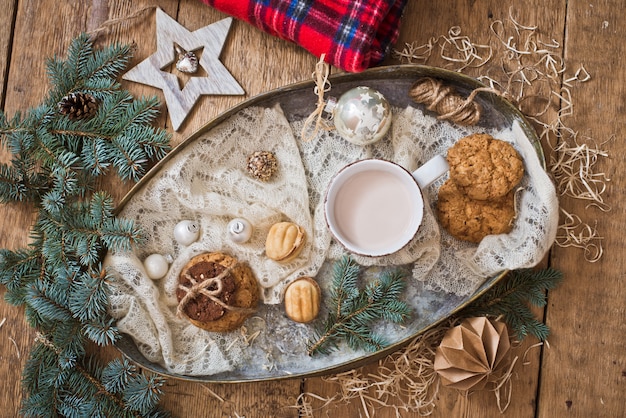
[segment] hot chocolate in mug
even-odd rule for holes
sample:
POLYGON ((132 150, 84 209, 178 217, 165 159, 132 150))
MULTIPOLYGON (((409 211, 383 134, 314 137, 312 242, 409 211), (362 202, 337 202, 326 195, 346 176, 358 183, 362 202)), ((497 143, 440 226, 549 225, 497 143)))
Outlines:
POLYGON ((424 202, 422 190, 447 172, 449 168, 447 161, 443 156, 437 155, 412 173, 396 163, 380 159, 367 159, 358 161, 345 166, 332 178, 326 193, 324 205, 326 221, 332 234, 348 251, 361 255, 374 257, 387 255, 397 252, 410 242, 417 232, 422 222, 424 211, 424 202))

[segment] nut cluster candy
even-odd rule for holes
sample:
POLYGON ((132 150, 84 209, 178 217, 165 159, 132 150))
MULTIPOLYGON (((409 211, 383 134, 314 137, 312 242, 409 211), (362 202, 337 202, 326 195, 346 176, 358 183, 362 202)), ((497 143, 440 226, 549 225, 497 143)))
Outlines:
POLYGON ((256 151, 247 158, 247 163, 246 168, 250 175, 262 181, 268 181, 276 172, 278 168, 278 163, 274 154, 268 151, 256 151))

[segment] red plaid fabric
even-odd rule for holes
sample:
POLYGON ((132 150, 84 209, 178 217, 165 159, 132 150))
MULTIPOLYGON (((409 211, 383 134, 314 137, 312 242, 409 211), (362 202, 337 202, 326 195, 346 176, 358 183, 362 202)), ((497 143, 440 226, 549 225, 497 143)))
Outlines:
POLYGON ((245 21, 272 35, 295 42, 319 58, 322 54, 326 54, 325 60, 331 64, 350 72, 358 72, 381 62, 397 39, 399 31, 400 19, 407 0, 200 0, 205 3, 237 18, 245 21))

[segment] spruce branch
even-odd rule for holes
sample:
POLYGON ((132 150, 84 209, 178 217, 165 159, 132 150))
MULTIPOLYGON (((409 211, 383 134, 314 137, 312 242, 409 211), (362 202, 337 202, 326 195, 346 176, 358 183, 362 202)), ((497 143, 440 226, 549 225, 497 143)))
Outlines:
POLYGON ((530 309, 530 304, 542 308, 546 303, 546 292, 556 287, 562 279, 562 272, 549 268, 547 269, 523 269, 510 271, 503 279, 492 287, 483 295, 469 306, 461 311, 460 315, 464 317, 475 316, 502 316, 503 320, 510 326, 520 340, 531 334, 541 340, 545 340, 550 332, 547 325, 537 320, 530 309))
POLYGON ((138 372, 137 368, 127 360, 115 359, 102 368, 95 359, 90 358, 83 367, 80 363, 69 368, 60 368, 55 365, 59 363, 58 359, 63 356, 63 352, 42 333, 38 333, 36 340, 38 345, 32 350, 38 352, 37 361, 29 361, 26 367, 31 370, 30 378, 23 383, 36 395, 29 398, 21 411, 27 416, 39 416, 39 412, 45 405, 40 404, 43 399, 50 399, 47 394, 52 386, 59 382, 65 383, 70 389, 56 395, 54 402, 62 416, 100 416, 104 417, 113 416, 143 417, 148 416, 166 416, 166 414, 153 412, 162 392, 163 378, 154 375, 148 377, 138 372), (95 398, 98 402, 94 403, 95 398))
POLYGON ((373 323, 379 320, 385 320, 396 323, 402 323, 410 316, 410 310, 406 303, 399 300, 405 287, 404 275, 401 271, 384 272, 375 280, 367 284, 364 290, 360 290, 357 284, 360 272, 360 267, 351 257, 345 256, 333 267, 333 277, 330 292, 329 311, 328 318, 324 323, 323 328, 317 331, 315 340, 309 341, 308 348, 309 355, 316 353, 328 354, 332 349, 337 347, 337 340, 344 338, 351 349, 364 349, 370 351, 382 350, 388 343, 383 337, 372 332, 371 327, 373 323))
POLYGON ((94 190, 97 179, 113 168, 123 180, 136 181, 144 174, 150 163, 163 157, 170 150, 168 133, 151 125, 158 113, 159 101, 155 98, 134 99, 115 79, 129 62, 132 47, 119 45, 95 51, 88 36, 82 34, 70 44, 66 59, 56 57, 48 61, 47 67, 52 86, 42 105, 9 118, 0 111, 0 145, 10 153, 10 162, 0 164, 0 202, 22 201, 32 203, 38 211, 31 233, 31 242, 26 249, 0 250, 0 283, 6 286, 5 300, 23 308, 28 322, 39 334, 23 373, 23 385, 27 395, 23 400, 22 411, 25 416, 75 416, 106 417, 163 416, 157 406, 161 391, 162 379, 142 372, 125 363, 125 378, 112 393, 102 380, 108 370, 120 370, 116 362, 103 367, 87 356, 87 344, 111 345, 120 337, 108 310, 111 278, 102 266, 102 256, 109 250, 126 250, 143 242, 143 234, 133 221, 115 217, 114 201, 106 192, 94 190), (60 99, 74 92, 89 94, 97 99, 98 109, 88 118, 71 118, 56 107, 60 99))

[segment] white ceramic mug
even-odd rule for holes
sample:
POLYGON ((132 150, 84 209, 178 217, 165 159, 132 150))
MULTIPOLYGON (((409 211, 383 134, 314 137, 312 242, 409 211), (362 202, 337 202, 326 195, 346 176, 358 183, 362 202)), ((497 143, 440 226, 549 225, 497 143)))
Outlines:
POLYGON ((449 167, 445 158, 438 154, 412 173, 395 163, 379 159, 369 159, 357 161, 342 168, 331 180, 325 196, 325 215, 327 224, 332 234, 348 251, 361 255, 374 257, 387 255, 397 252, 410 242, 417 232, 422 222, 424 211, 424 200, 421 190, 429 185, 448 171, 449 167))

